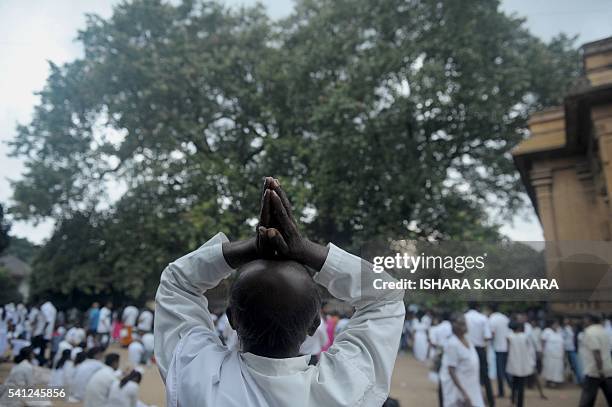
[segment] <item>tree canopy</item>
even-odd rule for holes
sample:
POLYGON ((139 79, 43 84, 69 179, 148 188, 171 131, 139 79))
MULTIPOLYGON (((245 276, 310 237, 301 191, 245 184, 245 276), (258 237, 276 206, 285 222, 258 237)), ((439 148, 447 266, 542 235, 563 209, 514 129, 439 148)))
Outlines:
POLYGON ((526 136, 526 119, 532 111, 558 102, 578 72, 579 58, 572 39, 562 36, 545 43, 528 32, 520 18, 501 13, 498 1, 314 0, 298 0, 293 14, 279 21, 271 20, 261 6, 231 10, 216 2, 184 1, 178 6, 155 0, 136 0, 118 5, 109 20, 92 15, 78 37, 84 48, 84 56, 61 66, 53 65, 32 121, 19 127, 12 154, 27 159, 24 177, 15 182, 12 212, 17 219, 56 219, 56 231, 34 263, 35 293, 117 293, 135 299, 151 296, 164 264, 221 230, 234 239, 252 233, 263 175, 275 175, 292 195, 307 236, 355 249, 372 237, 472 240, 499 239, 498 225, 491 212, 510 217, 522 204, 522 189, 508 151, 526 136))

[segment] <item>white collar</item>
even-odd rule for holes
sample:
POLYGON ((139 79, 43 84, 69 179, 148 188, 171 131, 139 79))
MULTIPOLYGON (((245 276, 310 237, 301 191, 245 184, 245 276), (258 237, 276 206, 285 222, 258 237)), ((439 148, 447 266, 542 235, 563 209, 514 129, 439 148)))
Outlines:
POLYGON ((282 358, 284 359, 270 358, 260 356, 250 353, 240 353, 239 355, 248 367, 262 374, 270 376, 281 376, 288 375, 307 370, 309 366, 310 355, 299 356, 292 358, 282 358))

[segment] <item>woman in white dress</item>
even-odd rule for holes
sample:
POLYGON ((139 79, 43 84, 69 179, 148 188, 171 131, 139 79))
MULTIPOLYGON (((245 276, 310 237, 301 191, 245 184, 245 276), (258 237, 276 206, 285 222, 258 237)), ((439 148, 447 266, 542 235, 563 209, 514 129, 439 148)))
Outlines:
POLYGON ((440 380, 442 388, 442 405, 445 407, 484 407, 484 402, 480 385, 479 361, 477 352, 466 336, 467 328, 463 314, 456 314, 451 318, 453 334, 445 345, 440 372, 440 380))
POLYGON ((112 384, 107 403, 107 407, 135 407, 139 405, 138 398, 139 388, 139 384, 142 378, 141 373, 133 369, 129 374, 119 381, 116 381, 112 384))
POLYGON ((564 345, 563 338, 559 322, 555 320, 556 321, 549 322, 548 326, 542 333, 541 337, 543 349, 543 368, 542 375, 550 387, 554 387, 558 384, 564 382, 564 345))
POLYGON ((49 386, 52 387, 64 388, 67 383, 66 378, 71 376, 70 372, 66 372, 72 370, 73 366, 71 359, 71 349, 64 349, 61 354, 60 358, 55 363, 52 370, 50 379, 49 386))
POLYGON ((67 395, 71 394, 73 385, 74 385, 76 369, 80 364, 86 360, 86 352, 82 351, 76 355, 73 362, 71 362, 69 370, 65 370, 64 383, 64 387, 67 395))
POLYGON ((413 338, 414 338, 413 346, 413 350, 415 358, 423 363, 427 359, 429 346, 428 337, 427 333, 429 326, 424 322, 422 320, 414 319, 412 325, 413 338))

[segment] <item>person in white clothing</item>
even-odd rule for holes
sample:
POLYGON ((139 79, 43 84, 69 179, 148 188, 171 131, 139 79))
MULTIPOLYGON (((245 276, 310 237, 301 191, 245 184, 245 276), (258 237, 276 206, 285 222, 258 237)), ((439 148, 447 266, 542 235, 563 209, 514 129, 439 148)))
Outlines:
POLYGON ((430 372, 430 376, 434 382, 438 382, 438 391, 439 405, 443 406, 443 394, 441 384, 439 379, 439 375, 441 367, 441 360, 444 348, 452 335, 452 325, 449 320, 449 316, 446 312, 441 315, 434 318, 435 323, 436 324, 429 329, 429 339, 431 350, 433 363, 432 364, 432 372, 430 372))
POLYGON ((130 327, 135 327, 136 325, 137 320, 139 312, 138 308, 132 305, 129 305, 124 308, 122 315, 122 321, 125 326, 130 327))
POLYGON ((81 351, 76 354, 77 355, 71 354, 74 355, 73 359, 72 368, 65 372, 64 386, 66 394, 66 398, 73 401, 78 401, 73 396, 73 391, 74 385, 76 378, 76 372, 79 365, 83 363, 87 359, 87 355, 85 351, 81 351))
POLYGON ((15 364, 11 369, 8 376, 4 382, 4 386, 0 386, 0 406, 4 407, 23 406, 22 399, 14 397, 10 394, 9 389, 13 388, 25 388, 33 386, 37 383, 35 381, 34 367, 32 363, 34 355, 32 349, 29 347, 23 347, 19 354, 14 360, 15 364))
POLYGON ((44 302, 40 309, 44 316, 46 321, 46 324, 44 333, 44 337, 47 341, 51 340, 55 326, 55 322, 57 314, 57 310, 53 304, 49 301, 44 302))
POLYGON ((480 376, 480 384, 485 387, 488 405, 491 407, 495 405, 495 401, 492 388, 491 382, 489 377, 487 353, 487 344, 492 338, 488 317, 480 312, 479 304, 475 302, 470 302, 468 311, 465 314, 465 318, 467 327, 467 331, 466 335, 475 348, 479 358, 480 376))
POLYGON ((45 355, 47 343, 45 339, 45 329, 47 322, 43 312, 37 307, 32 307, 28 316, 29 325, 31 329, 31 345, 38 361, 39 366, 44 366, 46 362, 46 355, 45 355))
MULTIPOLYGON (((44 317, 45 323, 43 334, 43 338, 42 345, 40 351, 38 355, 39 365, 44 367, 47 363, 46 353, 47 345, 50 344, 55 328, 55 324, 57 313, 57 311, 53 304, 49 301, 47 301, 41 305, 40 311, 44 317)), ((54 355, 52 350, 50 359, 52 360, 54 355)))
POLYGON ((113 382, 110 391, 106 407, 135 407, 139 406, 138 394, 139 392, 139 387, 142 377, 141 373, 136 370, 132 370, 128 375, 121 379, 113 382))
POLYGON ((67 367, 69 371, 72 366, 67 364, 69 361, 72 365, 71 356, 71 349, 65 349, 61 352, 57 352, 60 356, 58 360, 54 363, 49 382, 49 387, 54 387, 63 388, 65 385, 65 378, 73 373, 71 372, 66 372, 65 369, 67 367))
POLYGON ((14 365, 11 369, 8 376, 5 380, 4 384, 8 386, 25 387, 34 385, 34 368, 32 364, 32 360, 34 355, 32 349, 29 347, 23 347, 20 351, 18 356, 14 360, 14 365))
POLYGON ((144 348, 143 362, 148 365, 150 362, 154 353, 154 336, 152 332, 148 332, 142 334, 141 340, 144 348))
POLYGON ((163 271, 156 297, 155 354, 160 372, 166 384, 167 406, 257 407, 262 406, 381 406, 387 398, 405 313, 402 290, 371 290, 373 279, 392 280, 385 273, 375 274, 371 264, 332 245, 325 247, 303 238, 299 233, 288 202, 277 181, 267 178, 259 227, 255 238, 230 243, 223 233, 219 233, 195 251, 173 262, 163 271), (307 335, 315 332, 320 322, 320 296, 315 282, 325 286, 331 294, 355 307, 356 311, 345 330, 335 338, 334 344, 322 354, 316 366, 308 366, 309 356, 299 356, 299 347, 307 335), (237 268, 239 273, 230 291, 229 321, 238 332, 240 350, 228 350, 218 337, 208 310, 207 299, 203 294, 234 273, 237 268))
POLYGON ((78 323, 72 327, 66 332, 65 339, 68 343, 74 347, 79 346, 86 340, 86 332, 78 323))
POLYGON ((541 338, 543 346, 543 368, 542 375, 547 382, 548 387, 555 387, 559 384, 564 382, 564 345, 563 338, 559 322, 556 319, 548 322, 548 326, 542 333, 541 338))
POLYGON ((580 349, 580 353, 584 363, 585 376, 579 406, 582 407, 594 407, 599 389, 601 389, 608 406, 612 405, 612 359, 610 342, 604 327, 601 323, 601 316, 594 314, 589 314, 584 318, 585 328, 580 349))
POLYGON ((491 306, 491 310, 493 311, 489 317, 489 324, 492 336, 492 343, 495 354, 495 360, 498 391, 498 397, 505 397, 504 382, 507 382, 510 387, 511 385, 509 376, 506 372, 506 366, 508 355, 508 344, 507 339, 511 332, 509 327, 510 319, 498 310, 497 304, 493 303, 491 306))
POLYGON ((153 328, 153 318, 154 320, 153 314, 150 310, 145 308, 141 313, 139 317, 138 318, 138 324, 137 326, 139 331, 147 332, 151 332, 153 328))
POLYGON ((572 321, 568 318, 564 318, 563 322, 562 333, 564 345, 564 349, 566 354, 567 359, 574 375, 575 382, 579 384, 582 382, 583 376, 580 363, 576 346, 574 329, 572 321))
POLYGON ((128 347, 128 358, 130 363, 134 368, 142 364, 144 359, 145 350, 140 338, 138 335, 134 336, 132 341, 128 347))
POLYGON ((416 359, 422 362, 426 361, 429 353, 429 347, 428 336, 427 331, 429 327, 426 322, 423 322, 423 315, 420 315, 420 318, 414 320, 412 324, 412 335, 414 339, 413 346, 413 352, 416 359))
POLYGON ((462 314, 455 314, 451 318, 453 334, 448 340, 443 352, 441 369, 440 370, 440 381, 442 389, 442 399, 444 407, 461 407, 465 406, 474 407, 484 407, 484 400, 483 400, 479 378, 480 374, 479 359, 475 348, 466 335, 467 330, 465 318, 462 314))
POLYGON ((96 371, 88 382, 86 388, 83 406, 86 407, 102 407, 106 406, 109 398, 111 388, 114 382, 119 381, 118 375, 121 373, 118 372, 120 356, 115 353, 110 353, 105 356, 105 365, 96 371))
POLYGON ((110 337, 112 326, 112 302, 109 301, 105 306, 100 309, 99 318, 97 327, 98 341, 102 346, 106 347, 110 341, 110 337))
POLYGON ((80 401, 84 399, 89 381, 96 372, 104 366, 100 359, 103 357, 103 348, 99 347, 95 347, 87 350, 87 358, 81 363, 76 366, 70 390, 71 394, 71 398, 77 401, 80 401))
POLYGON ((511 322, 512 332, 506 336, 507 346, 507 361, 506 370, 512 377, 511 383, 512 393, 511 399, 513 404, 517 405, 517 407, 523 407, 524 403, 524 389, 527 378, 534 374, 536 365, 534 345, 529 335, 524 332, 524 324, 517 322, 511 322))

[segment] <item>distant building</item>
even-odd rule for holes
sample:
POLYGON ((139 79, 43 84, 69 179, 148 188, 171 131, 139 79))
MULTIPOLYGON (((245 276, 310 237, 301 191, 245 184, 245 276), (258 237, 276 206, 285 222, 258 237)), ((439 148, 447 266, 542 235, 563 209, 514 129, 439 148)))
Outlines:
POLYGON ((612 37, 583 45, 583 76, 565 98, 562 106, 552 107, 532 115, 528 123, 531 135, 512 151, 514 160, 543 228, 546 243, 547 271, 549 276, 562 279, 566 287, 572 288, 553 306, 558 309, 582 311, 587 310, 612 311, 612 278, 610 268, 612 257, 612 189, 612 37))
POLYGON ((9 272, 9 275, 18 283, 18 291, 22 296, 24 301, 27 301, 29 296, 29 278, 31 270, 29 265, 20 259, 12 255, 7 255, 0 258, 0 267, 6 268, 9 272))

